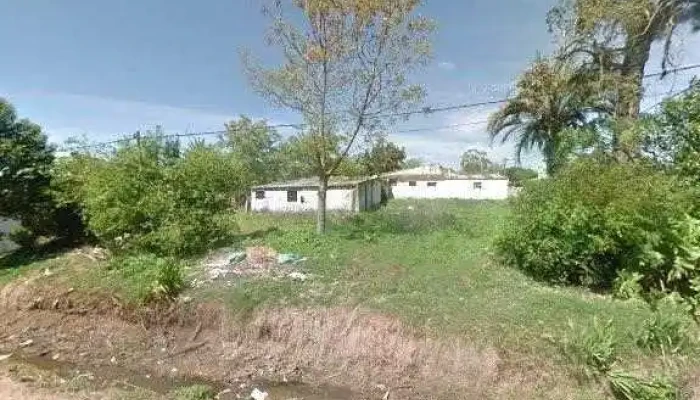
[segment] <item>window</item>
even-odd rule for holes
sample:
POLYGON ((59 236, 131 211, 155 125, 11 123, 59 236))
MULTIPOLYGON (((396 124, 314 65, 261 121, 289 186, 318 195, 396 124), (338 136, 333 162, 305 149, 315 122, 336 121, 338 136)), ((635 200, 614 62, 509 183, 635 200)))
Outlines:
POLYGON ((415 181, 409 181, 409 186, 413 187, 417 186, 417 182, 415 181))
POLYGON ((287 201, 290 202, 297 202, 297 191, 287 191, 287 201))
POLYGON ((397 184, 397 179, 389 179, 389 182, 390 186, 396 186, 397 184))
POLYGON ((436 188, 437 186, 437 182, 427 182, 427 186, 429 187, 436 188))
POLYGON ((482 189, 482 182, 474 182, 473 185, 473 189, 478 189, 478 190, 482 189))
POLYGON ((258 199, 264 199, 265 197, 265 191, 260 190, 255 192, 255 198, 258 199))

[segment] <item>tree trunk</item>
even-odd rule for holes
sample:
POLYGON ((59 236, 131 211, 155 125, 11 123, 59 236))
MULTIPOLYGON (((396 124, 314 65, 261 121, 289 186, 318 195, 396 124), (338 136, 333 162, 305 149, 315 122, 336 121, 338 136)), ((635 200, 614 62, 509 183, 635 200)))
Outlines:
POLYGON ((327 208, 326 200, 327 196, 328 176, 320 176, 319 179, 318 200, 317 217, 317 225, 316 229, 318 234, 324 234, 326 230, 326 206, 327 208))
MULTIPOLYGON (((649 59, 653 38, 650 34, 643 35, 630 35, 626 41, 625 52, 625 56, 621 70, 621 75, 627 79, 627 83, 631 84, 629 88, 626 87, 620 92, 616 109, 615 116, 620 119, 627 120, 634 120, 638 118, 640 113, 640 106, 643 94, 643 80, 645 71, 645 67, 649 59)), ((619 133, 613 131, 612 144, 612 151, 616 158, 621 159, 621 151, 619 139, 619 133)))

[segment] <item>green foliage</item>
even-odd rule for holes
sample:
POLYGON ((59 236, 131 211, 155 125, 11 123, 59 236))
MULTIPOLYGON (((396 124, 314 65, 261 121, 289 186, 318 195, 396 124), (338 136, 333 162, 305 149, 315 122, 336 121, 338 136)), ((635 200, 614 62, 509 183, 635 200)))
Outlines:
POLYGON ((30 230, 21 226, 17 226, 19 227, 15 227, 9 232, 8 237, 11 241, 23 248, 29 248, 33 247, 36 242, 36 235, 30 230))
POLYGON ((215 399, 216 394, 213 389, 209 386, 205 385, 194 385, 176 389, 173 394, 174 400, 211 400, 215 399))
POLYGON ((644 278, 636 280, 647 293, 658 290, 676 289, 685 293, 694 275, 694 261, 699 253, 695 252, 695 221, 686 217, 693 207, 692 194, 680 187, 670 176, 657 172, 642 164, 601 163, 591 160, 581 160, 565 170, 557 177, 528 185, 512 203, 513 213, 497 244, 498 250, 507 264, 520 269, 538 279, 557 284, 573 284, 601 288, 609 288, 622 271, 641 274, 644 278))
POLYGON ((671 380, 665 377, 654 377, 650 379, 645 379, 620 371, 614 371, 608 374, 608 378, 609 386, 614 397, 618 400, 679 400, 683 398, 679 389, 671 380))
POLYGON ((106 245, 116 251, 140 250, 168 256, 184 256, 203 251, 218 242, 227 240, 235 231, 230 219, 232 199, 242 192, 236 175, 237 165, 221 149, 196 143, 182 158, 168 157, 163 151, 163 146, 156 141, 147 138, 142 140, 140 145, 130 145, 118 150, 114 156, 107 159, 75 159, 71 174, 64 178, 69 182, 78 182, 74 191, 65 194, 65 201, 79 201, 90 230, 106 245), (86 163, 91 167, 85 169, 82 163, 86 163))
POLYGON ((280 152, 281 136, 264 121, 253 122, 250 118, 242 116, 237 120, 226 123, 226 132, 221 139, 221 143, 227 150, 233 161, 239 165, 238 172, 238 179, 243 188, 248 189, 252 186, 269 182, 278 177, 284 167, 284 154, 280 152))
POLYGON ((656 352, 660 352, 665 355, 677 354, 687 352, 691 347, 693 343, 690 333, 690 327, 684 319, 677 315, 671 312, 657 312, 652 316, 645 320, 641 329, 637 335, 636 339, 638 346, 649 351, 656 352))
POLYGON ((131 256, 117 257, 110 262, 109 278, 115 279, 128 290, 129 300, 142 304, 155 300, 170 300, 177 297, 185 287, 182 265, 173 259, 159 257, 153 254, 145 253, 131 256))
POLYGON ((404 148, 402 148, 380 136, 372 145, 370 149, 364 152, 360 158, 360 162, 363 167, 363 174, 371 176, 383 174, 401 169, 402 165, 406 158, 406 153, 404 148))
POLYGON ((536 171, 531 169, 519 167, 509 167, 505 169, 505 174, 508 179, 511 186, 518 187, 522 187, 525 182, 531 180, 537 179, 539 175, 536 171))
POLYGON ((4 100, 0 98, 0 216, 7 217, 18 220, 35 235, 57 236, 75 238, 83 232, 80 219, 72 208, 55 204, 50 192, 51 170, 54 159, 53 149, 47 142, 47 137, 42 132, 40 127, 27 120, 19 120, 13 107, 4 100))
POLYGON ((618 352, 617 348, 618 344, 613 326, 613 321, 609 320, 604 323, 600 323, 597 319, 594 319, 593 325, 581 330, 577 329, 571 321, 569 323, 569 333, 559 340, 559 345, 564 355, 575 365, 581 368, 585 376, 589 378, 596 377, 607 374, 618 360, 618 352))
POLYGON ((648 154, 661 164, 666 166, 674 172, 687 179, 692 183, 696 183, 700 177, 700 82, 693 82, 687 93, 680 97, 665 101, 660 112, 644 121, 643 126, 645 133, 645 149, 648 154))
POLYGON ((495 164, 494 162, 489 159, 486 152, 475 149, 469 149, 461 157, 461 171, 466 174, 486 174, 500 172, 500 167, 495 164))

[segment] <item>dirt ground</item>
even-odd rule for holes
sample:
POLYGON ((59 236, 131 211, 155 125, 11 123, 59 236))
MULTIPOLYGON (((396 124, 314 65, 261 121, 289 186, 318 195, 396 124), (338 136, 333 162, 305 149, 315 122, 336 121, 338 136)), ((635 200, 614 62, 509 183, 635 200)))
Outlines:
MULTIPOLYGON (((575 398, 571 385, 562 384, 563 376, 551 373, 557 369, 546 365, 520 365, 504 359, 495 349, 475 347, 457 340, 447 342, 419 335, 392 317, 374 314, 358 309, 291 309, 267 310, 243 322, 230 316, 216 304, 183 304, 157 307, 146 310, 132 310, 121 306, 119 299, 90 295, 56 287, 45 288, 29 280, 8 285, 0 291, 0 354, 9 354, 30 364, 53 371, 65 377, 85 369, 101 380, 147 389, 162 395, 180 386, 205 383, 224 393, 220 399, 247 397, 252 387, 259 387, 271 393, 270 400, 293 398, 342 400, 355 399, 439 399, 575 398)), ((3 379, 3 388, 10 393, 22 393, 23 387, 3 379)), ((53 400, 65 397, 40 397, 49 395, 38 391, 30 395, 53 400)))

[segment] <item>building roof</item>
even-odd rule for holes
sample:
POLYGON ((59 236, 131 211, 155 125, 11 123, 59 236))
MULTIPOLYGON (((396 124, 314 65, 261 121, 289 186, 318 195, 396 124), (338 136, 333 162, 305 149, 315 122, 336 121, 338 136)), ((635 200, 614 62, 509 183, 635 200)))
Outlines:
MULTIPOLYGON (((286 181, 274 182, 256 186, 251 189, 256 190, 272 190, 295 189, 317 189, 319 186, 319 180, 315 177, 286 181)), ((356 178, 338 177, 332 177, 329 181, 328 188, 352 188, 362 183, 376 179, 378 177, 360 177, 356 178)))
POLYGON ((469 175, 460 174, 452 169, 437 165, 428 165, 416 168, 397 171, 389 173, 383 175, 384 178, 401 180, 405 181, 406 180, 507 180, 505 176, 497 174, 469 175))

